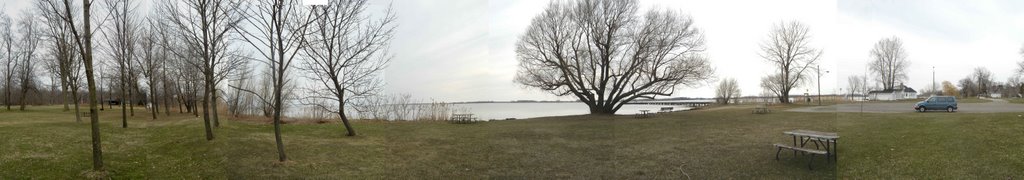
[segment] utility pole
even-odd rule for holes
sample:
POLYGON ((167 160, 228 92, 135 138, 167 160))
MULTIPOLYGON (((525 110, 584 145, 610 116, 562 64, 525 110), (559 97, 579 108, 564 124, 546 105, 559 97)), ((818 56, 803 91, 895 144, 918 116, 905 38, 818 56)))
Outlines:
MULTIPOLYGON (((933 73, 933 78, 932 76, 933 82, 933 93, 937 92, 938 91, 936 86, 935 75, 935 68, 934 66, 932 67, 933 73)), ((934 94, 933 95, 934 97, 934 94)))

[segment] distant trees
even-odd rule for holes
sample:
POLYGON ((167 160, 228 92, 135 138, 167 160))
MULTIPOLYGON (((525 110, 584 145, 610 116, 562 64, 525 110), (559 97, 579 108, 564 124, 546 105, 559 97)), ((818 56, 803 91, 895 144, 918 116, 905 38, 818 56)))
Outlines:
POLYGON ((705 45, 703 34, 693 26, 693 19, 676 11, 654 9, 639 15, 639 3, 634 0, 609 0, 581 1, 553 2, 539 15, 534 18, 516 45, 516 54, 520 64, 515 79, 517 83, 549 92, 559 96, 573 95, 587 105, 591 114, 613 114, 627 102, 640 98, 652 99, 656 96, 667 96, 673 94, 678 85, 694 87, 702 84, 713 76, 714 71, 706 57, 702 55, 705 45))
POLYGON ((722 104, 729 104, 731 100, 735 99, 741 96, 741 91, 737 82, 734 78, 728 78, 721 80, 715 92, 716 96, 715 96, 717 101, 722 104))
POLYGON ((848 77, 848 88, 849 94, 854 95, 854 94, 867 95, 867 78, 864 76, 853 75, 848 77))
POLYGON ((970 75, 959 81, 960 91, 961 95, 968 97, 975 97, 988 95, 990 93, 991 89, 994 84, 992 74, 987 68, 981 67, 976 67, 970 75))
POLYGON ((957 90, 957 87, 953 85, 954 84, 948 81, 943 81, 942 84, 942 94, 946 96, 960 96, 960 92, 961 91, 957 90))
POLYGON ((17 59, 16 44, 15 35, 11 27, 13 23, 9 15, 4 12, 0 12, 0 45, 3 52, 2 57, 4 59, 3 64, 3 74, 4 82, 3 89, 4 103, 8 111, 11 110, 12 98, 12 88, 18 75, 17 71, 19 63, 17 59))
POLYGON ((303 67, 310 75, 310 79, 318 84, 318 88, 312 88, 307 92, 313 100, 311 104, 335 114, 340 117, 350 137, 356 135, 345 112, 345 108, 351 101, 377 94, 382 83, 378 75, 386 66, 391 58, 387 50, 395 31, 395 14, 389 9, 376 20, 370 19, 366 11, 366 0, 356 0, 352 1, 331 1, 324 5, 312 7, 312 15, 316 17, 310 26, 309 34, 301 38, 307 60, 303 67))
POLYGON ((761 83, 762 88, 766 89, 775 94, 781 103, 791 103, 789 100, 789 93, 807 79, 807 70, 813 69, 823 52, 810 46, 811 37, 809 28, 798 22, 794 21, 792 22, 776 24, 769 33, 769 37, 761 45, 761 51, 760 56, 777 69, 777 72, 762 78, 761 83))
POLYGON ((906 51, 903 47, 902 41, 897 37, 892 37, 879 40, 871 51, 872 61, 869 66, 876 78, 882 85, 884 89, 892 89, 901 82, 907 79, 907 75, 906 72, 909 67, 910 62, 906 59, 907 55, 906 51))

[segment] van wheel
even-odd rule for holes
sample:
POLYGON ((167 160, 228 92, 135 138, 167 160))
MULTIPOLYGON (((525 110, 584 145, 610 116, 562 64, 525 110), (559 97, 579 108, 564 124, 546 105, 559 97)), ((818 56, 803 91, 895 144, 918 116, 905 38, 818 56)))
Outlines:
POLYGON ((919 106, 921 107, 918 107, 917 111, 920 112, 926 112, 926 110, 924 106, 919 106))
POLYGON ((953 107, 947 107, 947 112, 954 112, 954 111, 953 107))

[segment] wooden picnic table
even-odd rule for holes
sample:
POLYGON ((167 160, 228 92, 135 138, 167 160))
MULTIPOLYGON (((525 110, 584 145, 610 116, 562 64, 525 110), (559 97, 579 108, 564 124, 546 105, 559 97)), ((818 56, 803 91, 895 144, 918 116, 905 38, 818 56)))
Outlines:
MULTIPOLYGON (((839 137, 837 133, 831 132, 822 132, 816 131, 799 129, 797 130, 785 131, 784 134, 793 136, 793 143, 794 147, 798 146, 802 148, 809 142, 813 141, 818 149, 819 144, 823 146, 826 152, 826 158, 830 161, 837 161, 837 141, 839 137)), ((794 155, 797 153, 794 151, 794 155)))
POLYGON ((645 118, 652 117, 653 115, 653 113, 649 110, 643 109, 645 110, 639 110, 640 113, 636 114, 635 118, 645 118))

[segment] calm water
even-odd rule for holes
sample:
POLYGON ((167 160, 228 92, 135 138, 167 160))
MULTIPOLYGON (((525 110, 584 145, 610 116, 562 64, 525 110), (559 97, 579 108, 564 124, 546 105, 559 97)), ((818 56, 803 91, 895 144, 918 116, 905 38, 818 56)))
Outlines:
MULTIPOLYGON (((589 110, 585 104, 577 102, 565 102, 563 103, 476 103, 454 104, 455 108, 461 112, 466 111, 481 119, 486 120, 493 119, 502 120, 508 118, 513 118, 520 119, 537 117, 575 115, 588 114, 589 110)), ((683 106, 657 105, 625 105, 615 114, 626 115, 635 114, 642 110, 650 110, 654 112, 658 111, 662 107, 674 107, 675 111, 689 109, 689 107, 683 106)))

